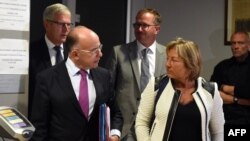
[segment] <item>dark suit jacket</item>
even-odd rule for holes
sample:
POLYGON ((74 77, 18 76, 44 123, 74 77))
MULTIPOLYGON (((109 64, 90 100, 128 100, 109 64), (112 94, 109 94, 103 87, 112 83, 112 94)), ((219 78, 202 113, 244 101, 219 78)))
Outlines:
MULTIPOLYGON (((124 123, 122 133, 122 137, 124 137, 132 127, 133 127, 141 97, 140 84, 140 71, 138 65, 138 60, 137 51, 138 49, 136 41, 127 44, 119 45, 114 47, 111 54, 106 66, 111 72, 115 86, 115 91, 118 103, 124 119, 124 123)), ((154 77, 158 77, 165 74, 166 74, 165 64, 166 58, 166 54, 164 46, 157 43, 156 46, 155 69, 154 77)))
POLYGON ((96 91, 96 100, 93 112, 91 117, 88 121, 84 115, 79 104, 75 94, 64 62, 48 69, 37 75, 37 83, 34 98, 32 112, 31 117, 31 121, 36 129, 31 141, 98 141, 98 126, 99 106, 104 103, 110 106, 111 112, 111 129, 117 129, 121 131, 123 121, 122 116, 118 107, 114 100, 114 94, 112 91, 112 86, 109 72, 102 68, 98 68, 90 70, 90 74, 93 80, 96 91))
MULTIPOLYGON (((29 69, 29 105, 28 114, 30 118, 31 107, 34 93, 36 81, 35 80, 37 74, 42 71, 51 67, 52 66, 50 57, 47 44, 46 45, 45 38, 41 38, 41 39, 30 44, 30 48, 29 69)), ((67 52, 65 50, 64 54, 64 58, 68 57, 67 56, 67 52)))

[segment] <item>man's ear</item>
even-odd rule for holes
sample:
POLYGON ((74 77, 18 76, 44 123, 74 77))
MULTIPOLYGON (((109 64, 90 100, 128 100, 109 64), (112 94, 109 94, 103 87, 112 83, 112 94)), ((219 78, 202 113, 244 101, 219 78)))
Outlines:
POLYGON ((46 19, 44 22, 43 20, 43 25, 46 30, 47 28, 49 23, 46 19))
POLYGON ((160 26, 156 26, 155 29, 156 30, 155 34, 158 34, 160 31, 160 26))
POLYGON ((74 60, 78 60, 79 58, 79 52, 75 49, 74 48, 71 52, 70 50, 69 57, 74 60))

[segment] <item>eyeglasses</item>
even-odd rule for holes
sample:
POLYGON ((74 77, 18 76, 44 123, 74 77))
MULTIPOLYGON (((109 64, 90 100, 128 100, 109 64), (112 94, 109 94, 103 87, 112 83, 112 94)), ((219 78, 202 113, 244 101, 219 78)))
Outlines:
POLYGON ((103 46, 102 44, 101 44, 100 43, 99 47, 95 48, 91 50, 87 50, 81 49, 79 50, 86 53, 90 53, 91 55, 95 55, 100 52, 98 51, 101 51, 103 46))
POLYGON ((139 29, 140 27, 144 30, 148 30, 150 26, 158 26, 156 25, 143 24, 139 23, 134 23, 133 26, 135 29, 139 29))
POLYGON ((69 27, 70 27, 74 24, 72 23, 65 23, 52 20, 47 19, 47 21, 48 21, 57 25, 61 27, 66 27, 64 26, 69 27))

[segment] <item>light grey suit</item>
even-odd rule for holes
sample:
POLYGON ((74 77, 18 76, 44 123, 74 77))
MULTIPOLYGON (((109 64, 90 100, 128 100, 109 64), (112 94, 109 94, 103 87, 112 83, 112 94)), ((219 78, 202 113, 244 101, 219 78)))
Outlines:
MULTIPOLYGON (((126 136, 131 128, 134 124, 139 104, 141 98, 140 83, 140 72, 138 64, 138 59, 137 51, 138 49, 136 41, 127 44, 115 46, 113 49, 111 54, 105 67, 107 67, 111 72, 115 85, 115 90, 118 103, 124 119, 122 134, 122 138, 126 136)), ((154 76, 157 77, 166 74, 165 64, 166 56, 165 47, 157 43, 156 44, 155 70, 154 76)))

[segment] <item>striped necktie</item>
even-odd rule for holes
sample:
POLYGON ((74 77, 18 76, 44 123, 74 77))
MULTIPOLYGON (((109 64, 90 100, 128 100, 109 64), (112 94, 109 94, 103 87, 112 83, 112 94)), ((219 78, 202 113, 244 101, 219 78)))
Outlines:
POLYGON ((56 63, 54 64, 57 64, 63 60, 62 54, 61 53, 61 49, 60 48, 62 47, 58 46, 56 46, 53 48, 56 52, 56 63))
POLYGON ((149 69, 149 61, 147 56, 147 52, 148 53, 150 49, 149 48, 145 48, 147 49, 144 49, 140 52, 142 53, 141 68, 141 74, 140 83, 141 87, 141 91, 142 93, 148 83, 149 81, 150 76, 149 69))

